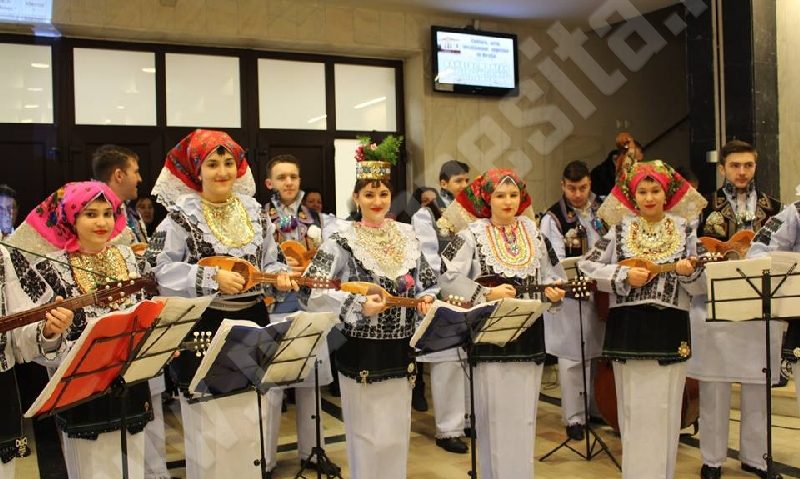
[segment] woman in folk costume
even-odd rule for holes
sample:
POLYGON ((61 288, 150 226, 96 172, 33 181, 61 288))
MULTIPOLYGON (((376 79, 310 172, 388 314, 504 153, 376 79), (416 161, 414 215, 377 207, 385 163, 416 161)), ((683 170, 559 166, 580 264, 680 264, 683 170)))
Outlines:
MULTIPOLYGON (((524 182, 512 169, 490 169, 472 182, 445 211, 440 226, 451 226, 458 233, 442 253, 442 294, 464 297, 473 304, 518 296, 515 287, 508 284, 487 288, 475 282, 476 278, 487 275, 497 275, 516 279, 526 284, 552 283, 564 280, 565 274, 548 240, 541 235, 533 220, 522 214, 532 203, 524 182)), ((480 478, 529 478, 533 476, 536 414, 545 350, 543 322, 538 320, 516 340, 503 347, 480 345, 474 348, 472 356, 477 362, 474 372, 477 449, 480 466, 480 478)), ((558 304, 564 296, 564 290, 550 287, 543 292, 550 301, 558 304)), ((536 299, 525 294, 522 299, 536 299)))
POLYGON ((598 290, 612 293, 602 355, 613 360, 623 451, 623 478, 671 478, 674 474, 680 426, 681 403, 686 374, 686 362, 691 354, 689 319, 690 296, 705 293, 704 273, 689 259, 696 255, 696 236, 690 224, 707 203, 672 167, 660 160, 636 163, 620 175, 618 182, 599 210, 598 215, 610 225, 610 230, 578 264, 582 271, 597 281, 598 290), (646 268, 622 266, 617 263, 628 258, 641 258, 658 264, 675 263, 675 272, 662 273, 652 278, 646 268))
MULTIPOLYGON (((46 358, 58 351, 63 343, 63 334, 71 324, 73 317, 73 312, 65 308, 54 305, 53 309, 46 313, 42 320, 0 334, 0 391, 4 391, 0 396, 0 479, 15 479, 15 458, 24 456, 29 452, 27 439, 23 434, 21 405, 14 365, 39 358, 46 358)), ((12 264, 11 257, 6 248, 0 246, 0 317, 11 313, 6 308, 6 295, 16 296, 24 295, 12 264)))
POLYGON ((375 283, 395 296, 424 298, 417 308, 388 308, 382 295, 372 294, 365 296, 339 291, 310 290, 304 287, 300 291, 300 302, 310 311, 337 311, 343 324, 343 332, 347 342, 335 354, 339 378, 350 474, 353 479, 405 479, 410 436, 412 384, 415 372, 409 341, 414 332, 417 313, 425 314, 438 290, 436 275, 422 254, 412 227, 387 218, 392 196, 390 179, 391 163, 380 161, 360 161, 357 166, 353 200, 362 213, 359 221, 340 221, 332 236, 324 241, 304 274, 348 281, 363 281, 375 283))
MULTIPOLYGON (((5 294, 8 311, 24 311, 53 300, 58 296, 67 298, 89 293, 105 283, 139 277, 144 267, 128 246, 111 243, 127 225, 120 201, 106 184, 94 181, 68 184, 50 196, 30 213, 11 241, 15 244, 40 254, 46 254, 50 259, 21 253, 13 248, 9 252, 13 273, 19 281, 18 292, 5 294)), ((115 478, 122 474, 119 446, 122 408, 121 398, 107 394, 56 414, 56 422, 62 431, 65 461, 70 479, 90 477, 115 478)), ((127 432, 128 462, 130 478, 144 478, 144 427, 152 418, 148 383, 141 383, 128 388, 125 421, 127 432)), ((75 312, 73 323, 66 333, 67 348, 80 337, 88 321, 110 312, 111 308, 93 305, 75 312)), ((128 298, 123 306, 131 305, 143 299, 139 294, 128 298)))
MULTIPOLYGON (((201 258, 213 256, 229 256, 244 259, 266 273, 287 271, 273 237, 272 226, 262 214, 260 204, 253 198, 254 182, 242 148, 224 132, 197 129, 185 137, 168 153, 165 164, 153 190, 159 201, 168 208, 168 215, 153 234, 145 257, 152 263, 161 294, 188 297, 217 295, 193 330, 216 332, 224 318, 248 320, 265 327, 269 322, 263 298, 270 290, 260 285, 243 292, 244 278, 237 273, 196 264, 201 258)), ((184 430, 187 478, 260 477, 260 454, 258 405, 251 394, 239 394, 203 402, 189 403, 188 387, 201 361, 193 352, 184 351, 171 364, 179 386, 185 394, 181 398, 181 413, 184 430)), ((279 275, 277 288, 285 292, 294 286, 287 273, 279 275)))

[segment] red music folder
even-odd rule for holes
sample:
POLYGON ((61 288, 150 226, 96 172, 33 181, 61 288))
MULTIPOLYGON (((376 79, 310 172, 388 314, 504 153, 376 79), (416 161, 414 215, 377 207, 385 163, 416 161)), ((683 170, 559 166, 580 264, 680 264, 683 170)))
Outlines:
POLYGON ((87 322, 86 328, 64 357, 59 367, 37 399, 25 414, 26 418, 47 414, 76 405, 106 392, 115 380, 122 374, 132 355, 138 348, 149 328, 164 307, 163 303, 145 300, 124 311, 110 313, 87 322))

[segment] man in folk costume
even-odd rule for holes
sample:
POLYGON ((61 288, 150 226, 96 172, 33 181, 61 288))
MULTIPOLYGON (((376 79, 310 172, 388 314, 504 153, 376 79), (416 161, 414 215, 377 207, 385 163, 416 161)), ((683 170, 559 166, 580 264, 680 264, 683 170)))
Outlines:
POLYGON ((686 362, 692 354, 689 321, 690 298, 705 291, 705 274, 689 260, 696 255, 696 237, 691 223, 705 205, 705 200, 672 167, 660 160, 635 163, 620 174, 616 185, 597 213, 612 228, 579 262, 580 269, 597 283, 598 290, 610 293, 610 306, 603 347, 603 356, 613 360, 623 453, 622 474, 625 479, 669 479, 674 476, 681 419, 680 415, 686 372, 686 362), (619 264, 623 261, 635 258, 673 267, 671 271, 653 275, 648 268, 619 264))
MULTIPOLYGON (((130 246, 136 243, 147 243, 146 227, 142 221, 135 207, 132 203, 137 199, 138 195, 137 189, 142 180, 139 169, 139 159, 137 154, 128 148, 115 145, 107 144, 98 148, 92 156, 92 170, 94 179, 106 183, 122 202, 128 229, 116 241, 121 241, 130 246)), ((134 248, 136 252, 142 252, 143 248, 138 251, 134 248)))
MULTIPOLYGON (((782 210, 780 213, 769 219, 755 237, 748 253, 748 258, 760 257, 774 251, 785 251, 800 252, 800 201, 796 201, 782 210)), ((783 360, 796 365, 800 359, 800 323, 796 320, 790 320, 784 339, 782 351, 783 360)), ((795 369, 795 392, 799 415, 800 407, 800 370, 795 369)), ((800 194, 800 185, 796 189, 800 194)))
MULTIPOLYGON (((558 313, 544 313, 546 346, 548 353, 558 357, 558 366, 562 395, 562 418, 568 438, 580 441, 584 436, 585 411, 583 396, 583 376, 582 367, 586 366, 586 377, 591 379, 591 360, 601 354, 605 323, 599 322, 593 301, 583 301, 567 298, 558 313), (581 361, 581 320, 585 345, 585 365, 581 361)), ((561 180, 562 198, 548 209, 540 224, 541 234, 549 239, 559 259, 582 256, 606 233, 606 225, 597 215, 597 210, 600 206, 591 190, 591 181, 589 169, 583 162, 573 161, 565 167, 561 180)))
MULTIPOLYGON (((16 458, 25 456, 29 453, 28 440, 23 434, 22 413, 14 365, 23 362, 46 357, 58 352, 63 343, 63 334, 70 326, 74 316, 73 312, 65 308, 54 305, 53 309, 46 313, 42 320, 0 334, 0 392, 0 441, 0 479, 14 479, 15 473, 16 458)), ((7 303, 13 304, 14 300, 6 301, 7 296, 18 296, 21 284, 17 279, 10 255, 5 247, 0 246, 0 317, 10 313, 7 309, 7 303)))
MULTIPOLYGON (((119 235, 117 241, 132 247, 135 252, 142 252, 148 240, 145 225, 134 204, 138 196, 138 186, 142 180, 139 170, 138 157, 135 152, 127 148, 115 145, 107 144, 98 148, 92 156, 92 168, 94 178, 107 184, 122 201, 127 225, 126 231, 119 235)), ((145 479, 169 479, 166 461, 165 429, 161 396, 167 390, 163 374, 149 381, 154 418, 145 428, 145 479)))
MULTIPOLYGON (((727 456, 731 389, 732 383, 741 382, 741 412, 739 457, 742 469, 763 478, 766 478, 766 401, 764 395, 764 369, 765 346, 763 338, 763 325, 759 323, 708 323, 704 297, 694 297, 692 311, 692 338, 696 351, 688 366, 688 376, 699 380, 701 441, 700 445, 702 460, 701 477, 705 479, 719 478, 727 456)), ((736 139, 725 144, 720 153, 719 171, 725 178, 723 187, 711 195, 709 203, 703 212, 697 234, 727 241, 736 233, 743 230, 759 231, 769 218, 780 211, 780 201, 756 190, 754 177, 757 165, 757 151, 750 145, 736 139)), ((786 324, 778 321, 772 324, 773 382, 779 379, 780 344, 786 324)))
MULTIPOLYGON (((565 274, 548 240, 541 235, 534 221, 527 216, 531 200, 524 181, 512 170, 495 168, 489 170, 474 180, 445 211, 439 225, 451 227, 457 234, 442 253, 442 295, 459 296, 474 304, 506 298, 535 299, 544 298, 537 293, 519 293, 511 283, 486 288, 475 281, 480 276, 493 275, 504 276, 526 285, 552 283, 565 280, 565 274)), ((545 352, 544 329, 541 321, 537 320, 515 340, 502 347, 482 343, 473 348, 472 357, 476 362, 474 377, 477 447, 480 466, 480 477, 490 479, 533 477, 536 415, 545 352)), ((543 295, 556 306, 566 294, 561 288, 547 287, 543 295)))
MULTIPOLYGON (((154 267, 156 280, 163 295, 188 297, 215 296, 192 330, 216 333, 224 319, 248 320, 265 327, 270 321, 263 298, 295 288, 273 236, 273 226, 264 215, 260 204, 253 198, 255 184, 242 147, 225 132, 199 129, 190 133, 168 152, 163 169, 153 189, 158 201, 168 208, 168 214, 151 238, 145 257, 154 267), (275 288, 257 285, 245 290, 245 278, 237 272, 198 264, 201 258, 227 256, 245 260, 263 272, 277 274, 275 288)), ((232 478, 242 479, 261 477, 259 462, 261 455, 259 409, 257 400, 251 393, 242 393, 194 403, 188 387, 201 362, 191 351, 184 351, 169 364, 183 393, 180 399, 185 444, 187 477, 191 479, 232 478)))
MULTIPOLYGON (((301 188, 301 173, 299 161, 292 155, 285 154, 272 157, 266 168, 265 186, 271 194, 265 208, 274 227, 276 241, 279 245, 285 241, 294 241, 300 243, 307 251, 316 250, 321 242, 321 219, 319 214, 303 205, 304 192, 301 188)), ((313 373, 294 387, 296 410, 297 451, 301 461, 309 458, 316 443, 315 410, 316 386, 313 373)), ((265 454, 268 470, 274 469, 277 464, 277 452, 281 418, 281 410, 284 394, 284 388, 273 387, 266 394, 268 408, 266 429, 265 454)), ((270 318, 272 322, 282 321, 289 315, 301 309, 295 292, 288 292, 282 302, 274 303, 270 312, 270 318)), ((319 386, 333 382, 327 344, 320 348, 318 356, 321 361, 319 368, 319 386)), ((286 257, 287 264, 295 271, 302 273, 304 269, 294 258, 286 257)), ((312 464, 323 472, 333 470, 336 466, 332 464, 312 464)), ((324 435, 321 439, 324 446, 324 435)))
MULTIPOLYGON (((434 406, 436 429, 436 445, 449 452, 456 453, 467 453, 468 447, 460 437, 464 437, 466 409, 466 394, 462 394, 466 389, 462 360, 465 352, 459 347, 450 350, 418 356, 417 363, 430 363, 431 390, 434 406)), ((411 218, 411 223, 419 239, 422 251, 430 265, 438 275, 441 271, 441 253, 453 237, 437 228, 436 222, 441 216, 440 208, 448 206, 452 201, 467 185, 469 167, 464 163, 453 160, 443 164, 440 171, 440 179, 441 193, 438 197, 441 203, 420 208, 411 218)), ((421 394, 424 400, 424 384, 420 366, 412 404, 421 394)))

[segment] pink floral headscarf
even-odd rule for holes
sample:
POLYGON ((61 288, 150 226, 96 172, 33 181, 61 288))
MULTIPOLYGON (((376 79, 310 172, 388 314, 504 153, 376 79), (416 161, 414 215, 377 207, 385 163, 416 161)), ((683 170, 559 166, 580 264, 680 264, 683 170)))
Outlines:
POLYGON ((121 208, 121 202, 112 190, 104 183, 96 181, 81 182, 68 183, 48 197, 27 215, 25 222, 51 244, 57 248, 70 252, 77 251, 80 247, 75 227, 76 217, 87 205, 96 199, 103 198, 110 203, 114 211, 115 224, 110 238, 114 238, 128 226, 121 208))

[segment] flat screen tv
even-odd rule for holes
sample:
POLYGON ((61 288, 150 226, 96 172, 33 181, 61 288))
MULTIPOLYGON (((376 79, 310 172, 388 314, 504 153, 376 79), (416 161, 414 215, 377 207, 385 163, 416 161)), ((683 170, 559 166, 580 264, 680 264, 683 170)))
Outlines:
POLYGON ((438 26, 431 26, 432 44, 432 66, 433 90, 440 92, 497 96, 518 95, 518 72, 517 37, 513 34, 488 32, 465 28, 454 28, 438 26))

